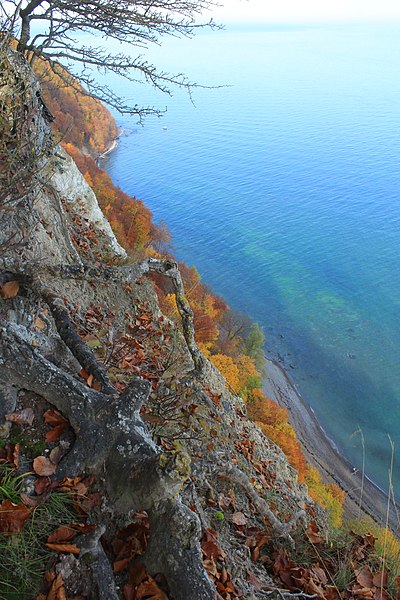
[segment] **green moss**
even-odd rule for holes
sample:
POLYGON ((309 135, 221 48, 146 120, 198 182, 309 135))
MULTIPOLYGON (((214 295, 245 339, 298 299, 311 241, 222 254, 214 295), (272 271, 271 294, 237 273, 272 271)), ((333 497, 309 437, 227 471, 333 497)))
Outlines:
POLYGON ((18 428, 12 428, 11 430, 10 437, 8 441, 12 444, 19 444, 20 448, 20 452, 28 458, 32 459, 38 456, 42 455, 47 446, 47 442, 43 439, 32 439, 30 434, 19 431, 18 428))

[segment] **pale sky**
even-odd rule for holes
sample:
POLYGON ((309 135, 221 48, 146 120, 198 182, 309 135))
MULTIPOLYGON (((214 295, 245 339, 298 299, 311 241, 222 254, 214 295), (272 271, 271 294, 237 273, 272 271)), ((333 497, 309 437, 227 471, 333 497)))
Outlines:
POLYGON ((219 0, 224 6, 214 10, 213 15, 217 21, 226 23, 233 22, 262 22, 281 23, 290 22, 351 21, 400 20, 400 0, 219 0))

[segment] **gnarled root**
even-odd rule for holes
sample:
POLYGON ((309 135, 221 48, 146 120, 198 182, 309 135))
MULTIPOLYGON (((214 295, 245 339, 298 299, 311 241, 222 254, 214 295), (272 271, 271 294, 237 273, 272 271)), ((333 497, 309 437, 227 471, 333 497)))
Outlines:
MULTIPOLYGON (((151 542, 144 560, 151 573, 155 569, 164 573, 176 599, 208 600, 214 598, 215 589, 202 568, 198 518, 178 500, 178 494, 186 475, 180 473, 172 458, 161 461, 159 451, 147 433, 146 428, 139 415, 140 406, 149 394, 149 383, 138 378, 134 380, 123 394, 100 392, 94 390, 45 358, 31 343, 24 328, 14 323, 3 322, 0 328, 0 380, 7 385, 32 391, 46 399, 68 418, 76 434, 75 446, 61 462, 57 471, 57 477, 70 476, 79 472, 93 473, 104 486, 104 493, 115 517, 126 522, 131 512, 147 510, 151 525, 151 542)), ((98 544, 94 544, 91 551, 93 555, 93 575, 99 589, 103 584, 100 579, 107 576, 107 595, 97 597, 116 598, 110 576, 111 568, 105 566, 106 557, 98 544)))
POLYGON ((259 514, 267 519, 271 524, 273 531, 277 537, 281 537, 287 540, 294 547, 294 541, 290 534, 293 529, 300 520, 305 520, 306 514, 304 510, 300 510, 293 514, 288 522, 281 522, 264 499, 259 496, 251 484, 247 476, 233 464, 228 464, 223 467, 219 467, 219 475, 242 487, 242 488, 256 508, 259 514))
POLYGON ((195 341, 193 319, 193 312, 185 296, 182 278, 176 261, 153 258, 149 258, 129 266, 111 267, 93 267, 86 265, 75 265, 39 266, 35 265, 34 269, 25 268, 23 272, 17 269, 12 273, 22 283, 29 284, 48 303, 51 310, 61 337, 69 347, 83 367, 105 386, 111 385, 107 380, 105 373, 98 372, 96 376, 92 369, 96 369, 90 357, 91 352, 89 348, 84 349, 73 334, 74 330, 73 325, 68 318, 67 311, 63 309, 54 292, 41 284, 40 276, 49 275, 66 279, 81 279, 89 281, 116 282, 122 284, 132 284, 142 277, 150 273, 157 273, 171 279, 176 299, 177 306, 182 322, 183 335, 194 364, 195 372, 199 374, 204 370, 205 360, 195 341))

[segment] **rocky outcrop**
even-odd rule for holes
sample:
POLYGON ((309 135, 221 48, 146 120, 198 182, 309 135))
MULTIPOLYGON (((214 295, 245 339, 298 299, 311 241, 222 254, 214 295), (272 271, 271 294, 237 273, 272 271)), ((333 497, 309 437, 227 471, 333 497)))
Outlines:
POLYGON ((46 120, 39 86, 29 67, 11 50, 0 49, 0 160, 0 243, 1 257, 5 262, 17 259, 21 262, 45 262, 49 264, 81 262, 80 253, 77 249, 80 237, 91 236, 98 246, 92 250, 107 258, 120 259, 126 257, 126 252, 118 243, 108 223, 98 205, 96 197, 70 157, 53 140, 46 120))
POLYGON ((101 248, 98 250, 105 259, 111 258, 116 259, 126 258, 126 252, 118 243, 109 223, 105 218, 98 204, 95 194, 86 182, 73 160, 62 148, 57 148, 56 166, 52 165, 52 171, 49 180, 49 185, 59 197, 70 218, 72 228, 78 221, 82 223, 81 228, 86 224, 87 229, 96 237, 97 241, 102 240, 101 248))

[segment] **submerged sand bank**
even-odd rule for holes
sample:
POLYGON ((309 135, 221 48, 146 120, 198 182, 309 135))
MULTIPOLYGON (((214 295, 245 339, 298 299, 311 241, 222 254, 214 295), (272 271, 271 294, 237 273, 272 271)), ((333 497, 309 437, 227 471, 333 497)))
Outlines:
MULTIPOLYGON (((310 407, 304 402, 290 378, 284 370, 277 362, 268 359, 266 364, 267 376, 263 388, 265 394, 289 411, 289 421, 293 426, 308 461, 319 469, 325 481, 337 483, 346 493, 345 515, 349 518, 357 518, 365 513, 381 524, 385 525, 388 500, 386 494, 371 481, 362 475, 361 471, 355 471, 352 465, 338 452, 321 427, 310 407)), ((400 527, 395 508, 392 503, 389 514, 389 526, 395 532, 399 533, 400 527)))

